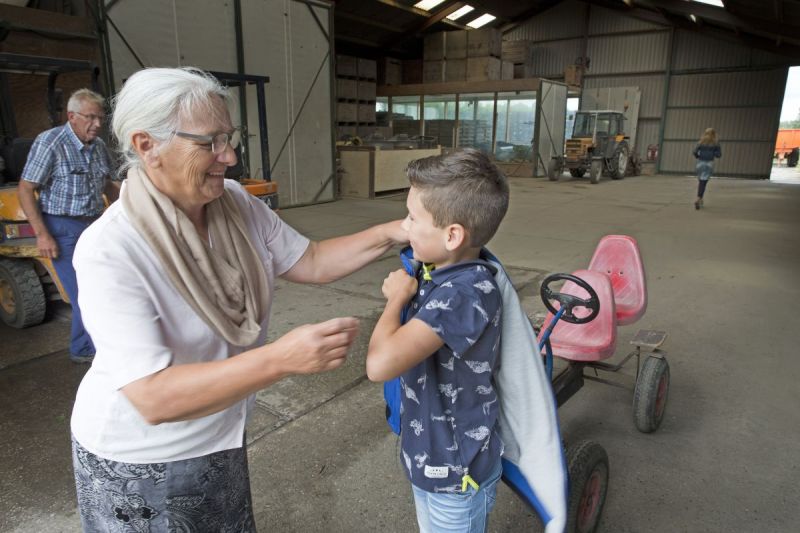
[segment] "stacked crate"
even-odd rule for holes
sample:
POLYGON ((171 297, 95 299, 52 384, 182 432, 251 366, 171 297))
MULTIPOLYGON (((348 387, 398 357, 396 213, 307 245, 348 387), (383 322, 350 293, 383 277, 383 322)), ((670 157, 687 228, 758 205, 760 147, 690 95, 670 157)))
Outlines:
POLYGON ((502 37, 499 30, 491 28, 442 32, 426 35, 424 43, 423 83, 476 81, 485 81, 505 79, 511 79, 513 68, 510 64, 504 66, 500 58, 502 50, 502 37))
POLYGON ((361 135, 363 131, 374 129, 376 122, 375 110, 377 73, 377 64, 375 60, 342 55, 337 55, 335 68, 336 76, 337 117, 336 115, 338 137, 345 135, 361 135))
POLYGON ((513 64, 513 78, 516 79, 534 77, 534 47, 532 42, 527 40, 516 40, 512 41, 502 41, 502 61, 513 64))

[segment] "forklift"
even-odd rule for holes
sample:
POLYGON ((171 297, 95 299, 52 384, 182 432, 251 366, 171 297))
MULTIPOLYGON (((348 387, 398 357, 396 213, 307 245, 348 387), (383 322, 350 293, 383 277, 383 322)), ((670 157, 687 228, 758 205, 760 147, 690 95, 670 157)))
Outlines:
MULTIPOLYGON (((59 74, 78 72, 90 73, 92 90, 99 92, 99 68, 89 61, 0 53, 0 88, 2 100, 0 110, 3 133, 0 155, 0 321, 14 328, 24 328, 40 324, 44 320, 48 301, 61 300, 69 304, 69 298, 60 281, 50 259, 39 256, 34 233, 20 206, 17 194, 17 183, 22 173, 33 139, 19 137, 14 118, 14 110, 7 80, 7 73, 39 74, 48 76, 46 105, 51 128, 60 125, 64 104, 62 90, 55 88, 59 74)), ((226 169, 226 177, 240 181, 248 192, 263 201, 275 211, 278 207, 277 183, 271 182, 266 120, 265 85, 269 81, 269 77, 227 73, 211 72, 223 83, 233 87, 249 85, 256 85, 259 115, 259 131, 264 179, 251 179, 242 158, 242 145, 237 148, 237 165, 226 169)))

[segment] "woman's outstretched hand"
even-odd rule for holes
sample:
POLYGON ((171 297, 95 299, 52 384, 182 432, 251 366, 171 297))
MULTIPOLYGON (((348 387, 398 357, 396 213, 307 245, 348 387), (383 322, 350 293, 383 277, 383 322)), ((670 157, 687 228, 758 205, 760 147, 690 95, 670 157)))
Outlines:
POLYGON ((339 317, 320 323, 300 326, 290 331, 272 344, 271 348, 278 353, 285 374, 310 374, 328 371, 338 368, 345 362, 348 352, 358 333, 359 327, 359 320, 353 317, 339 317))

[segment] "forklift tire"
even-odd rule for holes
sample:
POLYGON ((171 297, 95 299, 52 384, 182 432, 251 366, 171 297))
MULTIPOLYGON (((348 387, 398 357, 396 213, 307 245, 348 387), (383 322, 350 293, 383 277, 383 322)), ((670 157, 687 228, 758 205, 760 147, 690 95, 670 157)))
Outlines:
POLYGON ((664 416, 668 395, 670 376, 669 366, 665 358, 650 355, 646 358, 639 373, 634 392, 633 405, 633 413, 635 425, 640 432, 650 433, 658 429, 664 416))
POLYGON ((629 159, 629 149, 626 143, 622 142, 617 147, 613 155, 609 161, 609 169, 611 178, 615 180, 624 179, 627 170, 629 159))
POLYGON ((590 177, 590 182, 593 184, 597 184, 599 181, 602 173, 603 167, 603 161, 599 159, 591 161, 591 164, 589 173, 590 177))
POLYGON ((570 173, 573 177, 580 178, 584 176, 586 171, 586 169, 582 167, 578 167, 580 168, 570 169, 570 173))
POLYGON ((569 474, 569 485, 568 508, 566 533, 591 533, 596 532, 608 490, 609 466, 607 453, 601 445, 592 441, 583 441, 569 449, 567 459, 569 474))
POLYGON ((557 160, 553 159, 547 164, 547 174, 550 181, 557 181, 562 173, 562 169, 557 160))
POLYGON ((12 327, 20 329, 39 324, 44 320, 46 308, 46 298, 42 285, 31 261, 18 259, 0 258, 0 320, 12 327))

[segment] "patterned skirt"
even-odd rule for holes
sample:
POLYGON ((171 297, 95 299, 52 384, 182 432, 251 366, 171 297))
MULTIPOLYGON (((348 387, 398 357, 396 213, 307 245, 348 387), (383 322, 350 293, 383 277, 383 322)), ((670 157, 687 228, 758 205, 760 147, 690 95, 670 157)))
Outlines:
POLYGON ((73 459, 79 510, 84 532, 145 533, 255 532, 246 451, 244 447, 215 453, 192 459, 162 463, 135 464, 112 461, 100 458, 85 449, 72 437, 73 459))

